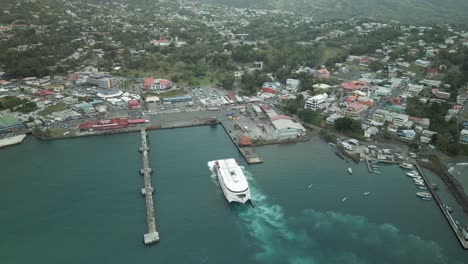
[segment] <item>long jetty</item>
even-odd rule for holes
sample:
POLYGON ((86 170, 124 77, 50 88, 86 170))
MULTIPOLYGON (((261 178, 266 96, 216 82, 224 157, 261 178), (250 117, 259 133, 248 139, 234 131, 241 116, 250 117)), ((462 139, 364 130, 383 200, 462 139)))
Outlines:
MULTIPOLYGON (((463 235, 458 226, 455 222, 450 213, 439 197, 436 191, 433 187, 433 186, 428 186, 431 193, 438 206, 442 212, 449 223, 453 231, 460 242, 461 246, 465 249, 468 249, 468 241, 464 239, 463 235)), ((430 182, 422 170, 417 163, 413 165, 415 165, 419 173, 427 184, 429 185, 431 183, 430 182)))
POLYGON ((149 148, 147 142, 147 134, 144 128, 141 131, 141 146, 139 150, 142 153, 143 167, 140 171, 140 173, 144 178, 144 188, 141 189, 141 193, 146 199, 146 209, 147 227, 148 231, 143 237, 145 246, 146 245, 154 243, 159 242, 159 234, 156 228, 155 213, 153 201, 153 192, 154 190, 151 184, 151 180, 150 176, 153 170, 149 167, 148 154, 149 148))

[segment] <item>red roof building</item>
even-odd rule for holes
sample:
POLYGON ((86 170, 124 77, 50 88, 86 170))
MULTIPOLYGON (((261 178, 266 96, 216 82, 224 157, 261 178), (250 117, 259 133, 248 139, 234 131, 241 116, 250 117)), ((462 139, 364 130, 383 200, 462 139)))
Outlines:
POLYGON ((35 95, 42 96, 52 95, 56 94, 52 91, 48 90, 39 90, 35 92, 35 95))
POLYGON ((144 88, 145 90, 149 90, 150 87, 155 84, 155 79, 152 77, 148 77, 144 79, 144 88))
POLYGON ((141 107, 140 103, 136 100, 132 100, 128 101, 128 108, 132 110, 140 109, 141 107))
POLYGON ((241 135, 243 136, 240 136, 239 141, 239 143, 238 141, 240 147, 249 146, 250 146, 252 145, 252 141, 250 137, 245 135, 241 135))

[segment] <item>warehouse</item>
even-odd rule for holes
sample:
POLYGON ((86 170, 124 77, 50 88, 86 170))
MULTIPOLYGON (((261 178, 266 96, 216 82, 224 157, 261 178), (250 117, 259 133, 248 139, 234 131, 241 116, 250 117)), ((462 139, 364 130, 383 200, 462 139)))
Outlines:
POLYGON ((277 115, 279 116, 272 117, 270 120, 274 127, 275 127, 277 138, 280 140, 294 139, 302 136, 305 135, 306 130, 302 125, 298 123, 293 121, 290 117, 282 115, 277 115))

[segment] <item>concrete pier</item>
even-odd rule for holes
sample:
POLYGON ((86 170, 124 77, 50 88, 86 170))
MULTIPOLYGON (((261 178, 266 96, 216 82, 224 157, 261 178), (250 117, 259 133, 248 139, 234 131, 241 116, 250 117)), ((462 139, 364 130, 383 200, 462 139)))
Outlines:
POLYGON ((449 223, 452 229, 459 241, 461 245, 464 249, 468 249, 468 241, 465 240, 460 229, 457 225, 448 211, 446 207, 442 202, 433 186, 430 186, 430 182, 427 178, 418 164, 414 164, 417 170, 424 180, 424 182, 428 185, 428 189, 429 189, 434 199, 442 212, 449 223))
POLYGON ((368 157, 366 155, 365 160, 369 173, 372 173, 373 171, 373 170, 370 164, 368 157))
POLYGON ((153 201, 153 194, 154 190, 151 184, 151 180, 150 176, 153 170, 149 167, 148 154, 149 149, 147 145, 147 134, 144 128, 141 131, 141 141, 142 145, 139 151, 142 153, 143 167, 140 171, 144 178, 144 188, 141 189, 141 195, 145 196, 146 204, 146 210, 147 226, 148 232, 144 236, 144 244, 148 245, 154 243, 159 242, 159 234, 156 228, 155 213, 153 201))

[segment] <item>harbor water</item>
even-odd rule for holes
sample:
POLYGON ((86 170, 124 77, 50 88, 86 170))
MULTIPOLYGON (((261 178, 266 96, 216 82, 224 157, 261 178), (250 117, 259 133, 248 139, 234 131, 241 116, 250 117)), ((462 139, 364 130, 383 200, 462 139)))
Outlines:
MULTIPOLYGON (((463 250, 434 201, 424 201, 414 196, 418 190, 399 166, 378 164, 381 174, 369 174, 364 164, 347 163, 336 156, 332 147, 318 139, 303 143, 267 146, 256 149, 265 162, 259 165, 248 166, 221 127, 209 126, 170 130, 149 131, 149 162, 154 172, 152 176, 156 221, 161 240, 157 245, 143 246, 143 235, 146 231, 145 202, 140 193, 144 178, 138 174, 141 164, 139 133, 133 133, 62 140, 40 141, 29 137, 25 143, 0 150, 0 235, 0 258, 3 263, 70 263, 254 263, 468 263, 468 251, 463 250), (227 204, 216 179, 207 166, 209 160, 235 157, 244 168, 250 184, 254 207, 227 204), (352 166, 353 174, 349 175, 346 170, 352 166)), ((457 207, 449 194, 444 194, 456 211, 457 207)), ((459 221, 467 221, 464 214, 456 212, 459 221)), ((428 176, 437 180, 437 176, 428 172, 428 176)))

